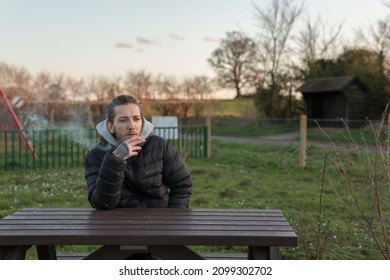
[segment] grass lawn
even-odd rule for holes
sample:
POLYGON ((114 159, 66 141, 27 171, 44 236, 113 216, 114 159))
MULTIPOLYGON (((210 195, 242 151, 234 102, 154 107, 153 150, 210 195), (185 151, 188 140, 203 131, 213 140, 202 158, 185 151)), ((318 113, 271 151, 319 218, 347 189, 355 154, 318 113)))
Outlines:
MULTIPOLYGON (((186 163, 193 177, 193 196, 191 202, 192 208, 280 208, 298 235, 299 244, 297 248, 282 248, 281 259, 381 259, 385 257, 378 249, 378 244, 383 247, 387 244, 383 236, 390 231, 388 225, 390 214, 389 188, 386 177, 387 169, 383 171, 380 155, 363 153, 357 156, 355 151, 348 151, 344 154, 315 147, 311 147, 308 152, 308 165, 306 169, 299 167, 297 147, 293 145, 259 145, 226 143, 213 141, 212 159, 188 159, 186 163), (383 212, 383 220, 379 221, 377 212, 378 206, 383 212), (374 179, 379 183, 371 188, 369 181, 374 179), (375 192, 379 194, 379 207, 377 202, 375 192), (360 215, 358 205, 365 216, 360 215), (368 159, 371 165, 365 166, 368 159)), ((0 216, 3 217, 19 209, 26 207, 89 207, 82 168, 68 168, 14 173, 0 176, 0 216)), ((210 248, 197 247, 199 251, 241 251, 245 248, 216 247, 210 248)), ((77 248, 61 247, 58 251, 65 250, 90 251, 91 247, 77 246, 77 248)))

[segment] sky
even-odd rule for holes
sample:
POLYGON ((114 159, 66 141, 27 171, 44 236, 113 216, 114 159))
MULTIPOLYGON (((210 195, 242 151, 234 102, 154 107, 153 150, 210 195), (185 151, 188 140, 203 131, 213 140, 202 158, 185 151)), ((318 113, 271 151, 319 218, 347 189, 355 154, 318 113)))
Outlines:
MULTIPOLYGON (((213 72, 207 61, 211 54, 219 45, 219 40, 225 36, 226 32, 236 30, 243 31, 254 37, 256 33, 256 21, 254 15, 253 3, 260 5, 267 4, 266 0, 62 0, 0 0, 0 61, 12 65, 25 68, 33 73, 41 71, 66 74, 77 78, 86 77, 90 75, 123 76, 129 71, 144 70, 149 73, 184 77, 198 75, 212 76, 213 72)), ((344 21, 344 36, 349 36, 355 28, 369 26, 390 13, 390 9, 383 4, 383 0, 306 0, 307 12, 311 18, 320 17, 331 25, 336 25, 344 21)))

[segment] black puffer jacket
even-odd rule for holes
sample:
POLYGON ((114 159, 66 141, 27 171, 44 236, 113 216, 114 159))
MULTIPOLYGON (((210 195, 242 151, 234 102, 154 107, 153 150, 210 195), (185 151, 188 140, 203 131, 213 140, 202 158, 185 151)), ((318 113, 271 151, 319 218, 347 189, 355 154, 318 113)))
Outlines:
POLYGON ((88 187, 88 199, 92 206, 97 209, 111 209, 119 207, 127 207, 140 208, 138 207, 161 208, 169 207, 176 208, 183 208, 189 206, 189 200, 192 190, 192 182, 191 177, 184 164, 171 144, 164 139, 158 136, 152 135, 147 140, 142 147, 137 156, 132 157, 126 161, 121 160, 112 155, 112 151, 116 147, 103 140, 92 148, 86 156, 85 167, 85 175, 88 187))

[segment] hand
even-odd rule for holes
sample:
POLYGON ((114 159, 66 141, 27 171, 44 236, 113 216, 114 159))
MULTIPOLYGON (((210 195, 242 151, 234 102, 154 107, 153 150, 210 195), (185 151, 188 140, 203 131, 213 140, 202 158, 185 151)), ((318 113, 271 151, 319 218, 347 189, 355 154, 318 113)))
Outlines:
POLYGON ((122 160, 126 160, 132 156, 138 155, 138 151, 142 149, 139 145, 140 144, 144 142, 144 141, 141 137, 137 136, 134 136, 124 141, 113 151, 113 155, 122 160))
POLYGON ((122 142, 124 143, 121 144, 126 144, 128 148, 129 152, 128 155, 123 158, 123 160, 126 160, 132 156, 138 155, 138 151, 142 149, 142 147, 138 145, 146 141, 139 136, 133 136, 128 139, 122 142))

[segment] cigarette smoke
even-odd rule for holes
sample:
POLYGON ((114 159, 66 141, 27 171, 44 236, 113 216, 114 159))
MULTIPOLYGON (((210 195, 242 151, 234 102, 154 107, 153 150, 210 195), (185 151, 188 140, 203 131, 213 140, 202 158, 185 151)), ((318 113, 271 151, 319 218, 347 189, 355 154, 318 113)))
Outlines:
POLYGON ((26 112, 24 115, 23 120, 24 118, 23 125, 23 129, 28 130, 32 130, 36 131, 48 129, 49 127, 49 123, 46 118, 36 113, 30 112, 26 112))
POLYGON ((38 113, 32 112, 25 112, 23 118, 23 129, 27 131, 41 132, 48 130, 55 130, 59 131, 59 135, 68 139, 84 148, 89 148, 95 144, 94 136, 94 132, 89 129, 80 121, 82 118, 76 115, 70 120, 55 126, 56 127, 51 126, 49 122, 45 117, 38 113))

